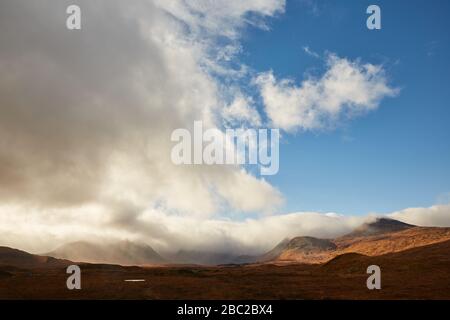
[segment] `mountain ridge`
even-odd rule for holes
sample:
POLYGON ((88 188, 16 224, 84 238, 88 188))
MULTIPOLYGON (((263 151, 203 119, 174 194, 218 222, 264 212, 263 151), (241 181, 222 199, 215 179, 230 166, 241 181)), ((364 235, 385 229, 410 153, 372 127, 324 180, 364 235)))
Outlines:
POLYGON ((298 246, 295 242, 298 238, 293 238, 275 258, 266 261, 263 254, 260 259, 254 259, 261 263, 312 263, 310 264, 325 263, 340 255, 351 253, 374 256, 397 252, 450 240, 450 228, 428 227, 419 227, 396 220, 382 217, 370 222, 365 223, 351 232, 343 236, 331 240, 308 237, 307 238, 314 239, 314 243, 324 242, 334 244, 324 248, 317 247, 313 250, 307 249, 302 245, 298 246))
POLYGON ((69 259, 73 261, 93 263, 116 264, 127 266, 136 265, 145 265, 162 264, 167 262, 165 258, 164 258, 151 247, 145 244, 135 243, 129 241, 125 241, 108 244, 100 244, 83 241, 78 241, 76 242, 68 243, 46 254, 47 255, 63 259, 69 259))
MULTIPOLYGON (((0 246, 0 265, 3 266, 23 268, 45 268, 62 267, 70 265, 72 262, 68 260, 64 259, 58 259, 50 256, 42 255, 36 255, 20 250, 4 246, 0 246)), ((5 274, 7 274, 8 271, 2 270, 5 274)))
POLYGON ((226 264, 289 264, 293 263, 314 264, 326 263, 337 256, 349 253, 355 253, 370 256, 375 256, 402 251, 418 247, 450 240, 450 228, 430 227, 419 227, 388 218, 379 218, 373 221, 367 222, 346 235, 332 239, 323 239, 307 236, 301 236, 282 240, 272 249, 260 255, 245 255, 235 256, 230 253, 195 250, 180 250, 173 254, 168 254, 163 257, 151 247, 145 244, 136 243, 125 241, 108 244, 98 244, 82 241, 68 243, 48 253, 41 255, 33 255, 23 251, 0 246, 0 265, 5 265, 29 267, 42 267, 67 265, 72 261, 83 263, 106 264, 128 266, 162 265, 173 264, 221 265, 226 264))

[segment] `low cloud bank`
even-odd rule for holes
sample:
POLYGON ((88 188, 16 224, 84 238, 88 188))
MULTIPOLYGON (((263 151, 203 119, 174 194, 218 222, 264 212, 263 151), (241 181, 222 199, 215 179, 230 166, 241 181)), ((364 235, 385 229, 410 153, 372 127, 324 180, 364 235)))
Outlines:
MULTIPOLYGON (((221 219, 204 219, 193 217, 169 214, 153 209, 145 210, 140 213, 133 212, 132 208, 124 209, 122 215, 111 218, 106 208, 95 206, 88 206, 75 210, 50 210, 45 215, 37 209, 27 208, 27 213, 21 212, 24 208, 14 207, 0 207, 0 213, 4 218, 0 227, 0 244, 36 252, 48 252, 65 243, 83 240, 98 242, 105 242, 123 240, 142 242, 150 245, 160 252, 175 252, 179 250, 218 252, 238 254, 257 254, 269 249, 283 239, 298 236, 311 236, 325 238, 332 238, 346 234, 366 221, 380 215, 374 214, 363 216, 348 216, 331 213, 302 212, 236 221, 221 219)), ((427 208, 411 208, 384 215, 404 222, 421 226, 429 226, 450 227, 450 205, 438 205, 427 208)))

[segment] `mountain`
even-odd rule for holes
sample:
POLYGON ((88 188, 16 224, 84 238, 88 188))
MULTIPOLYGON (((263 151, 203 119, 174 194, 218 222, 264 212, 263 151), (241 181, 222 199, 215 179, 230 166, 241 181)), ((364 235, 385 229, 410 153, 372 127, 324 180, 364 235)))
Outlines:
POLYGON ((338 248, 338 254, 354 252, 370 256, 376 256, 390 253, 397 252, 450 240, 450 228, 426 227, 412 227, 407 229, 364 237, 349 237, 348 235, 334 240, 338 248))
POLYGON ((0 247, 0 266, 3 266, 1 273, 4 277, 10 273, 3 269, 6 265, 7 267, 28 268, 45 268, 62 267, 67 266, 71 264, 71 262, 67 260, 56 259, 52 257, 36 255, 32 254, 19 250, 7 247, 0 247))
POLYGON ((338 247, 331 241, 326 239, 321 239, 310 237, 296 237, 289 242, 286 247, 283 251, 277 258, 277 260, 285 261, 285 260, 289 261, 294 259, 298 262, 304 262, 308 263, 316 262, 316 260, 321 261, 338 247))
MULTIPOLYGON (((338 256, 349 253, 355 253, 370 256, 378 256, 391 253, 401 252, 406 250, 450 240, 450 228, 418 227, 390 219, 380 218, 373 221, 365 223, 350 233, 341 237, 333 239, 322 239, 305 236, 283 240, 272 249, 264 254, 255 256, 236 256, 230 253, 209 251, 184 250, 164 255, 169 261, 164 258, 149 246, 126 241, 109 244, 96 244, 82 241, 66 244, 44 255, 33 255, 22 251, 4 247, 0 247, 0 265, 7 265, 27 268, 66 265, 71 261, 106 264, 119 264, 125 266, 137 266, 172 263, 209 265, 263 263, 289 264, 293 263, 318 264, 325 263, 338 256)), ((0 276, 5 277, 6 273, 0 276)))
POLYGON ((167 261, 148 245, 139 244, 127 241, 110 244, 94 244, 94 243, 79 241, 81 242, 75 242, 64 245, 49 253, 47 255, 59 258, 68 259, 73 261, 93 263, 112 264, 118 264, 126 266, 133 265, 142 265, 161 264, 167 261))
POLYGON ((297 237, 290 240, 286 239, 281 242, 274 248, 268 252, 260 256, 254 257, 247 257, 247 261, 244 257, 240 257, 240 262, 244 261, 248 263, 276 261, 289 261, 294 260, 298 262, 310 263, 325 255, 329 254, 329 252, 336 249, 336 245, 332 241, 325 239, 320 239, 312 237, 297 237))
POLYGON ((400 252, 411 249, 450 240, 450 228, 423 227, 419 227, 404 223, 396 220, 384 218, 380 218, 371 222, 365 223, 347 235, 332 240, 307 237, 297 237, 287 242, 283 242, 267 253, 261 256, 252 258, 251 262, 299 263, 304 263, 313 264, 324 263, 340 255, 352 253, 370 256, 377 256, 392 253, 400 252))
POLYGON ((268 252, 262 255, 242 255, 235 258, 232 262, 234 264, 244 264, 264 262, 270 261, 278 258, 287 247, 289 245, 290 239, 284 239, 271 250, 268 252))
POLYGON ((288 239, 284 239, 284 240, 280 242, 277 246, 265 254, 259 257, 255 257, 257 258, 254 260, 261 261, 268 261, 272 260, 276 258, 288 247, 290 240, 288 239))
POLYGON ((347 237, 365 237, 375 235, 405 230, 411 228, 415 227, 415 226, 398 221, 393 219, 385 218, 378 218, 374 221, 365 223, 346 236, 347 237))

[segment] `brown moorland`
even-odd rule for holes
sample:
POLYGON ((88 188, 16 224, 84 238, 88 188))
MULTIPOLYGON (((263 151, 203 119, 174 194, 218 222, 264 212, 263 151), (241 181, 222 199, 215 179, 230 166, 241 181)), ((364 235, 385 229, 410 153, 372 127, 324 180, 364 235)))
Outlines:
POLYGON ((0 299, 450 299, 450 240, 404 251, 373 257, 350 253, 338 256, 324 264, 293 264, 282 266, 271 264, 241 265, 209 267, 194 266, 132 267, 87 264, 81 265, 82 273, 82 289, 70 291, 66 288, 67 275, 64 267, 26 269, 6 266, 0 267, 0 299), (382 272, 382 290, 371 290, 366 289, 367 267, 373 264, 380 265, 382 272), (146 282, 126 282, 127 279, 142 279, 146 282))
MULTIPOLYGON (((77 263, 82 269, 82 289, 70 291, 66 287, 66 267, 74 262, 46 256, 40 256, 5 247, 0 247, 0 299, 450 299, 450 228, 429 228, 412 226, 391 219, 379 219, 373 222, 365 224, 348 235, 333 240, 301 237, 283 241, 271 251, 259 257, 249 257, 261 262, 246 264, 234 264, 217 266, 181 265, 151 266, 123 266, 111 264, 77 263), (366 270, 369 265, 380 265, 382 274, 382 290, 368 290, 366 286, 367 275, 366 270), (145 280, 138 282, 125 281, 134 279, 145 280)), ((153 250, 133 250, 150 254, 152 260, 155 255, 153 250)))

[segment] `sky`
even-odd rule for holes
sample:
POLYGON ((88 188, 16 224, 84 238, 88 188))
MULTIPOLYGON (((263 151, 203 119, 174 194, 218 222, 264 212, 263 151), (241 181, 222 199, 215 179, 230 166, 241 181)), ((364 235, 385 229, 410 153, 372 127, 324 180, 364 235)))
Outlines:
POLYGON ((70 0, 1 0, 0 13, 0 244, 37 252, 48 252, 65 243, 80 240, 102 241, 129 240, 147 243, 159 251, 186 249, 232 251, 240 254, 265 251, 286 237, 305 235, 331 237, 347 232, 375 214, 383 214, 421 225, 450 226, 449 116, 447 83, 449 79, 447 1, 380 1, 382 30, 367 30, 367 1, 275 0, 130 0, 70 0), (175 165, 171 160, 171 135, 177 128, 193 129, 194 121, 202 121, 205 128, 224 132, 226 128, 275 128, 280 130, 280 170, 275 176, 260 176, 255 168, 236 165, 175 165), (82 30, 66 29, 66 8, 75 3, 81 8, 82 30))
POLYGON ((447 199, 450 188, 450 126, 449 91, 447 87, 450 79, 450 42, 448 34, 450 23, 447 17, 450 7, 449 1, 376 1, 382 11, 382 30, 372 30, 366 28, 366 18, 365 9, 374 1, 288 1, 285 14, 270 21, 270 32, 252 29, 243 38, 243 61, 256 70, 272 69, 277 76, 291 78, 298 83, 304 79, 305 73, 314 72, 322 67, 321 59, 306 53, 304 47, 322 56, 327 52, 333 52, 340 56, 384 66, 390 83, 401 90, 396 97, 383 100, 378 109, 362 117, 340 124, 336 130, 301 132, 286 137, 281 149, 279 174, 269 180, 281 190, 288 200, 286 205, 287 211, 313 210, 326 212, 330 211, 357 214, 365 214, 369 212, 390 212, 410 206, 428 206, 447 199))

